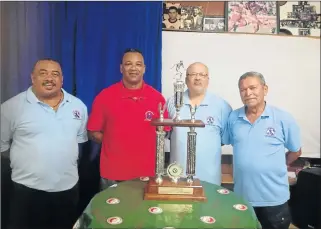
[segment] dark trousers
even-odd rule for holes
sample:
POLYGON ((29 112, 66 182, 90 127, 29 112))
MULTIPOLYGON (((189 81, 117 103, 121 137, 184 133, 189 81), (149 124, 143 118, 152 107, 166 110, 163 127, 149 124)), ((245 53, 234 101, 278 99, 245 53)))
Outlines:
POLYGON ((7 156, 1 155, 1 229, 7 229, 8 226, 9 216, 10 201, 11 197, 12 189, 11 170, 10 165, 10 160, 7 156))
POLYGON ((10 212, 9 229, 71 229, 76 221, 77 219, 78 186, 76 184, 72 189, 59 192, 47 192, 29 188, 23 185, 13 182, 13 189, 10 212))
POLYGON ((261 224, 262 228, 263 229, 288 229, 290 225, 291 221, 291 217, 290 212, 287 201, 286 203, 277 206, 259 207, 254 207, 255 212, 258 219, 261 224))

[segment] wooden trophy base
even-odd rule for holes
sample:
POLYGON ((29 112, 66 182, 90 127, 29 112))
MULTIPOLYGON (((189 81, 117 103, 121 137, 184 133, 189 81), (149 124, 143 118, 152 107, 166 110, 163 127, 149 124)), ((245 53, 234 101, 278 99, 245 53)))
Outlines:
POLYGON ((159 200, 182 201, 204 202, 207 200, 205 196, 204 190, 201 184, 199 179, 194 179, 192 184, 188 184, 186 180, 182 178, 176 183, 172 182, 169 177, 163 177, 163 182, 159 185, 156 183, 154 178, 151 178, 145 187, 144 200, 159 200))
POLYGON ((189 120, 185 120, 175 121, 171 119, 162 119, 164 120, 156 119, 152 119, 151 124, 153 126, 168 126, 185 127, 191 127, 204 128, 205 126, 204 122, 203 122, 200 120, 193 120, 195 121, 189 120))

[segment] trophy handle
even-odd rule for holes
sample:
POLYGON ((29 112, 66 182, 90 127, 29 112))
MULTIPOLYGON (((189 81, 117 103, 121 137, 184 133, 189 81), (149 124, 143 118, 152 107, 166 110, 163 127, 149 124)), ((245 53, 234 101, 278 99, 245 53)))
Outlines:
POLYGON ((166 107, 166 106, 165 102, 163 106, 161 102, 158 104, 159 115, 160 113, 159 118, 162 122, 164 119, 164 114, 166 107))

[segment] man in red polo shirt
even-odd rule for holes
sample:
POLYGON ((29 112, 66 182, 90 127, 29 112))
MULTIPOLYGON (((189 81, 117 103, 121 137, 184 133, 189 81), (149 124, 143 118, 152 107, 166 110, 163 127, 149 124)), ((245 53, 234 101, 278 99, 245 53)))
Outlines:
MULTIPOLYGON (((159 103, 165 104, 165 99, 159 92, 150 86, 143 82, 143 77, 145 70, 144 59, 142 54, 139 50, 133 49, 129 49, 124 52, 120 69, 123 76, 122 81, 102 90, 95 98, 89 118, 87 128, 91 139, 98 143, 102 143, 100 163, 101 189, 104 189, 120 181, 128 180, 144 176, 154 176, 155 172, 156 128, 150 124, 151 119, 160 117, 158 109, 159 103)), ((169 117, 166 110, 163 117, 169 117)))

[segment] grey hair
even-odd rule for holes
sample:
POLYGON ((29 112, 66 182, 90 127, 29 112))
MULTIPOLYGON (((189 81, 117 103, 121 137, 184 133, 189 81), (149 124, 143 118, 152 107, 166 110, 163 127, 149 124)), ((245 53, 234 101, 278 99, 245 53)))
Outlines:
POLYGON ((245 79, 249 77, 257 77, 260 81, 261 85, 264 85, 262 86, 266 85, 266 82, 264 77, 261 73, 252 71, 244 73, 239 79, 238 84, 239 88, 240 86, 240 82, 245 79))

